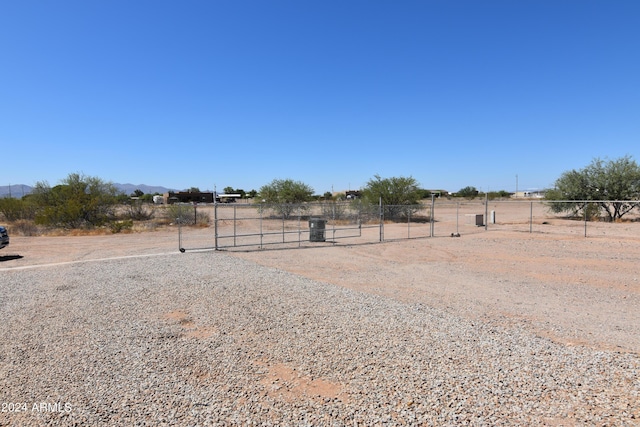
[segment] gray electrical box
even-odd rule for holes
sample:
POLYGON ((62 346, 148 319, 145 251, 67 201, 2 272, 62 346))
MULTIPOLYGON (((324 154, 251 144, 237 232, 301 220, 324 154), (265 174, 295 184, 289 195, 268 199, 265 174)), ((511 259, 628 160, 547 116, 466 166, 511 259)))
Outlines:
POLYGON ((326 222, 324 219, 316 218, 309 218, 309 225, 310 232, 309 241, 312 242, 325 242, 325 228, 326 222))

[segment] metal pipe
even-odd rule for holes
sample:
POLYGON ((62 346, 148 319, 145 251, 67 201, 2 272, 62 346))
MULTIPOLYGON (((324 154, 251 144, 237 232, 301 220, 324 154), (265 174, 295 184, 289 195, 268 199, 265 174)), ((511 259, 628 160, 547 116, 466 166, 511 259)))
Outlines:
MULTIPOLYGON (((218 208, 217 204, 215 201, 215 196, 214 199, 214 249, 218 251, 218 212, 217 208, 218 208)), ((234 227, 234 237, 235 235, 235 229, 234 227)), ((234 241, 234 247, 235 245, 235 239, 234 241)))
POLYGON ((489 192, 485 193, 485 213, 484 217, 485 227, 485 232, 488 228, 488 193, 489 192))
POLYGON ((260 239, 260 246, 259 246, 262 250, 263 244, 263 205, 261 202, 260 206, 259 215, 259 219, 260 239))
POLYGON ((434 237, 434 228, 435 220, 434 216, 435 208, 435 194, 431 193, 431 204, 430 223, 430 237, 434 237))
POLYGON ((336 203, 334 202, 332 206, 332 240, 335 240, 336 226, 336 203))
POLYGON ((531 203, 530 208, 530 233, 532 233, 533 215, 533 202, 529 202, 531 203))
POLYGON ((301 244, 301 232, 302 234, 301 227, 301 218, 302 210, 299 206, 298 213, 298 245, 300 248, 301 244))
POLYGON ((380 236, 379 240, 380 242, 384 241, 384 214, 382 202, 382 197, 380 197, 379 200, 379 206, 380 226, 380 236))
POLYGON ((456 202, 456 234, 459 235, 459 206, 460 202, 456 202))

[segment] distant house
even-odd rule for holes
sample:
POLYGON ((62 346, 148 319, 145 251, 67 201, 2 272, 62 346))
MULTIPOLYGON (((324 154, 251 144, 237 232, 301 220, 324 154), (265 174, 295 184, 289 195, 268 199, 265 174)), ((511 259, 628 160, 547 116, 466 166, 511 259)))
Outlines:
POLYGON ((430 195, 434 195, 435 198, 446 197, 450 196, 449 195, 449 192, 445 190, 439 189, 429 189, 425 191, 428 191, 430 195))
POLYGON ((361 192, 358 190, 347 190, 346 192, 345 190, 346 199, 351 200, 353 199, 357 199, 361 197, 361 192))
POLYGON ((233 203, 235 202, 239 199, 241 199, 242 195, 240 194, 216 194, 215 199, 216 203, 233 203))
POLYGON ((543 198, 545 197, 546 191, 544 190, 532 189, 530 190, 518 191, 512 195, 512 198, 543 198))
POLYGON ((163 197, 166 204, 181 203, 213 203, 214 199, 214 192, 168 192, 170 193, 165 193, 163 197))

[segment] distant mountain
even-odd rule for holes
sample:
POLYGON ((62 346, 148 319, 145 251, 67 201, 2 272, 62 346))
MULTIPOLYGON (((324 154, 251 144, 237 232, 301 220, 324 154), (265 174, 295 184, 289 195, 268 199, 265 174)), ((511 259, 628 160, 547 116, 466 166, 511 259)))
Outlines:
POLYGON ((32 193, 33 187, 27 185, 17 184, 12 184, 14 185, 0 186, 0 197, 8 197, 10 196, 16 198, 20 198, 26 195, 32 193))
MULTIPOLYGON (((114 183, 114 187, 128 195, 132 194, 137 188, 146 194, 154 194, 156 193, 163 194, 170 191, 175 191, 174 189, 170 189, 162 186, 151 186, 143 184, 138 185, 130 184, 122 184, 114 183)), ((31 193, 33 189, 30 185, 13 184, 9 186, 0 186, 0 198, 5 197, 11 197, 20 198, 31 193)))

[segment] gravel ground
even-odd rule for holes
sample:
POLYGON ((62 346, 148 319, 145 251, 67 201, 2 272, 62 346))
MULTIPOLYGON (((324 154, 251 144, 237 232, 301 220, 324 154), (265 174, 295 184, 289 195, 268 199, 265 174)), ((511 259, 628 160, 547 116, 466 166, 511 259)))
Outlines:
POLYGON ((504 425, 597 426, 640 426, 640 362, 637 353, 566 344, 545 337, 520 322, 505 323, 492 316, 474 318, 421 301, 410 301, 338 286, 218 252, 174 253, 141 257, 81 262, 0 272, 0 317, 3 335, 0 345, 0 425, 151 425, 367 426, 371 425, 496 426, 504 425))

